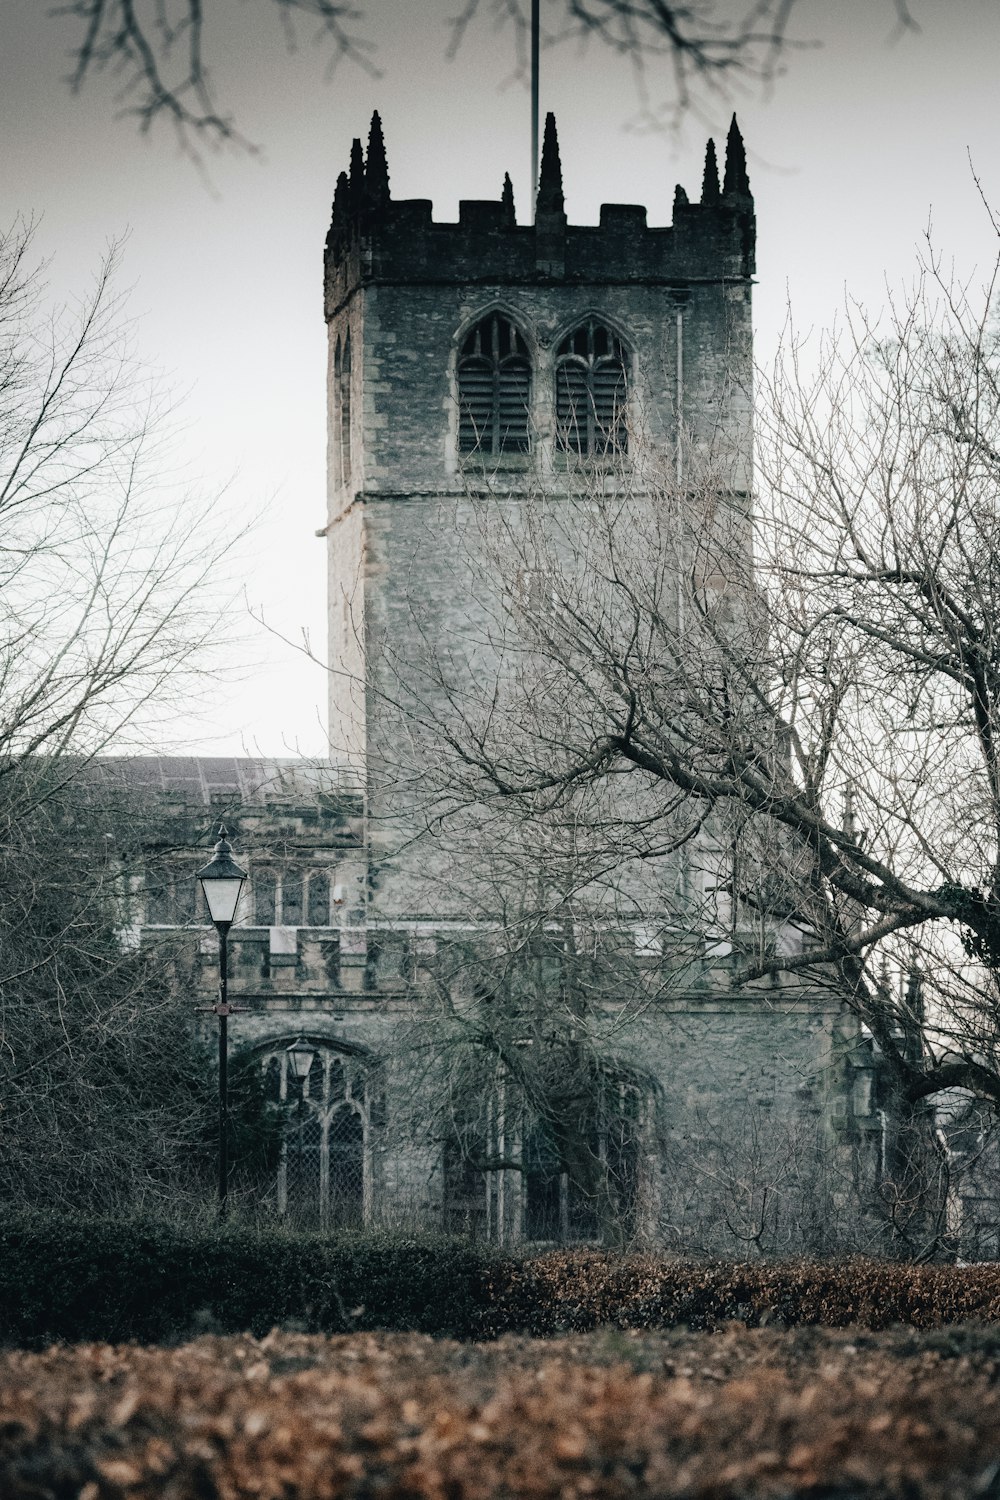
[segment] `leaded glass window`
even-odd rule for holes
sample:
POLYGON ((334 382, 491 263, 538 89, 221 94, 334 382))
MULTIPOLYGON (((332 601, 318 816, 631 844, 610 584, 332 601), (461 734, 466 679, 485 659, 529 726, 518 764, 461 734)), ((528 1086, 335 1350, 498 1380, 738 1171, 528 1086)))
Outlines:
POLYGON ((373 1117, 369 1069, 355 1056, 313 1043, 313 1059, 306 1080, 297 1079, 287 1056, 287 1042, 268 1051, 261 1061, 266 1098, 282 1107, 286 1124, 276 1187, 277 1210, 300 1223, 339 1227, 361 1226, 369 1217, 371 1202, 371 1175, 369 1134, 373 1117))

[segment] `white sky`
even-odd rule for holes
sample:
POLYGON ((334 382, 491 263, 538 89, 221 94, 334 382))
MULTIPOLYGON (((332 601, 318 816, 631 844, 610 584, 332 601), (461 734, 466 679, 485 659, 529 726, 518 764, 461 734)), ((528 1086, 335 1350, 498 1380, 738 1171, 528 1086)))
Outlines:
MULTIPOLYGON (((325 544, 313 536, 325 519, 325 331, 322 316, 322 252, 334 182, 375 106, 383 116, 393 196, 434 198, 436 219, 455 218, 459 197, 498 197, 505 169, 512 174, 518 211, 528 219, 529 117, 526 89, 504 82, 514 66, 510 39, 484 17, 470 30, 456 62, 446 61, 446 21, 461 0, 360 0, 381 79, 343 63, 333 76, 303 27, 299 53, 286 54, 277 18, 265 0, 207 0, 214 23, 206 44, 219 94, 264 155, 217 154, 206 157, 210 187, 180 153, 165 122, 146 138, 117 116, 116 80, 97 78, 75 99, 63 85, 74 24, 50 19, 41 0, 4 0, 0 12, 0 95, 5 126, 0 223, 25 210, 42 216, 38 242, 56 293, 84 288, 109 236, 129 232, 125 274, 140 353, 164 374, 182 402, 178 463, 235 518, 260 512, 263 518, 240 561, 248 598, 282 634, 324 644, 325 544)), ((966 273, 991 265, 997 239, 976 194, 969 157, 991 202, 1000 205, 996 69, 1000 48, 1000 7, 992 0, 909 0, 921 32, 897 37, 893 0, 800 0, 794 32, 824 44, 795 53, 768 98, 749 92, 736 99, 758 214, 757 354, 764 361, 773 350, 789 298, 800 328, 829 324, 846 292, 877 308, 889 283, 908 280, 929 217, 939 247, 966 273)), ((542 54, 542 108, 557 112, 569 220, 596 223, 601 201, 643 202, 653 224, 668 223, 675 181, 698 193, 706 135, 722 146, 732 105, 720 102, 705 121, 689 118, 681 136, 629 129, 638 107, 628 66, 593 45, 586 54, 570 46, 542 54)), ((247 614, 241 659, 223 673, 202 720, 176 723, 172 743, 210 753, 324 753, 324 675, 256 626, 247 614)))

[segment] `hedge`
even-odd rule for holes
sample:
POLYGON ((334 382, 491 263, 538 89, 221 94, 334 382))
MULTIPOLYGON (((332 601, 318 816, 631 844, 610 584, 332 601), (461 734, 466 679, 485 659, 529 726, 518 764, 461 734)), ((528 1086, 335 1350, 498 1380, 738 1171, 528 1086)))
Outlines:
POLYGON ((379 1327, 466 1337, 475 1330, 484 1295, 484 1257, 462 1242, 369 1235, 345 1236, 250 1230, 243 1226, 186 1226, 161 1222, 32 1218, 9 1218, 0 1225, 0 1340, 24 1345, 52 1339, 156 1342, 173 1341, 197 1332, 248 1331, 261 1336, 277 1325, 327 1333, 379 1327))
POLYGON ((877 1330, 900 1324, 923 1328, 973 1321, 1000 1321, 1000 1264, 923 1266, 862 1258, 833 1262, 802 1260, 746 1263, 694 1262, 644 1255, 617 1256, 583 1250, 501 1261, 485 1266, 485 1296, 480 1315, 481 1336, 492 1336, 515 1330, 543 1337, 607 1326, 625 1329, 654 1329, 679 1326, 709 1330, 734 1321, 750 1326, 860 1326, 877 1330))
POLYGON ((11 1217, 0 1226, 0 1340, 19 1345, 53 1340, 171 1342, 201 1332, 266 1334, 273 1326, 310 1331, 399 1330, 462 1338, 492 1338, 511 1331, 545 1337, 599 1327, 650 1329, 678 1326, 709 1330, 724 1323, 884 1327, 899 1323, 921 1328, 971 1321, 1000 1322, 1000 1265, 919 1266, 871 1260, 710 1263, 582 1250, 519 1256, 456 1240, 369 1234, 350 1236, 251 1230, 242 1225, 192 1226, 154 1222, 11 1217))

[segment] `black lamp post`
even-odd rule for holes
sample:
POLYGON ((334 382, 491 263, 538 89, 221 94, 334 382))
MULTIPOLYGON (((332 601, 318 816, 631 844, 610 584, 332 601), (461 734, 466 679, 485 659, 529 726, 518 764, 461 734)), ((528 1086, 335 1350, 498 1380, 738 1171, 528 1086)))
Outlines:
POLYGON ((228 1004, 228 933, 234 919, 242 889, 248 877, 247 872, 234 862, 224 826, 220 826, 220 837, 210 862, 197 872, 197 878, 201 883, 210 915, 219 935, 219 1000, 212 1010, 219 1020, 219 1173, 218 1194, 220 1217, 226 1214, 229 1170, 228 1159, 228 1047, 227 1018, 237 1010, 228 1004))

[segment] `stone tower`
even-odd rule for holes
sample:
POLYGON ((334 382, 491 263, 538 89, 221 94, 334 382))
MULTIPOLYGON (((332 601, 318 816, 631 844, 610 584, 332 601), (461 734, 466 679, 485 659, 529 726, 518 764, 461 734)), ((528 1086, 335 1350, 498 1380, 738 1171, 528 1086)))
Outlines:
POLYGON ((325 252, 324 302, 329 339, 328 495, 330 708, 332 754, 366 771, 382 916, 403 916, 427 904, 392 856, 375 769, 388 729, 378 690, 380 662, 405 655, 410 636, 440 644, 462 630, 475 603, 453 570, 454 528, 477 482, 511 498, 579 486, 580 459, 609 459, 623 446, 625 413, 682 473, 686 448, 723 437, 739 458, 736 488, 749 489, 750 437, 751 309, 755 224, 742 139, 733 117, 721 185, 713 142, 709 142, 700 202, 677 187, 670 226, 650 227, 642 205, 604 204, 598 226, 574 226, 567 220, 555 120, 547 118, 533 225, 518 224, 509 176, 498 199, 462 201, 458 223, 436 223, 429 200, 393 200, 380 118, 374 114, 366 154, 355 139, 348 170, 338 180, 325 252))
MULTIPOLYGON (((494 200, 462 201, 457 223, 435 223, 430 201, 393 199, 381 121, 374 115, 366 150, 355 140, 348 170, 339 177, 325 252, 324 301, 329 337, 329 613, 331 754, 354 765, 366 784, 369 893, 365 917, 368 963, 376 991, 409 1006, 407 983, 441 960, 449 924, 470 932, 469 907, 434 903, 448 873, 433 840, 417 839, 392 774, 407 723, 397 712, 400 676, 422 651, 476 672, 475 641, 485 640, 483 590, 491 587, 488 558, 470 559, 483 497, 506 514, 523 514, 534 501, 544 515, 627 472, 639 476, 630 448, 652 452, 682 486, 700 454, 725 448, 727 491, 750 495, 754 211, 741 135, 732 119, 721 180, 714 143, 709 141, 698 202, 677 187, 670 226, 650 227, 642 205, 604 204, 597 227, 568 222, 555 120, 547 117, 533 224, 518 224, 509 176, 494 200)), ((768 1141, 767 1195, 793 1162, 808 1157, 824 1185, 800 1192, 801 1203, 840 1212, 850 1180, 870 1180, 879 1123, 869 1050, 837 997, 788 980, 746 991, 730 987, 722 948, 709 941, 679 988, 647 1015, 633 1045, 651 1087, 644 1217, 654 1238, 670 1239, 692 1215, 719 1220, 711 1185, 724 1163, 735 1171, 750 1138, 768 1141), (677 1184, 692 1181, 708 1173, 686 1205, 677 1184)), ((486 1172, 476 1189, 498 1234, 538 1233, 529 1165, 520 1187, 503 1186, 504 1172, 486 1172)), ((814 1243, 804 1207, 787 1226, 788 1246, 814 1243)), ((659 966, 662 948, 646 950, 635 928, 636 963, 659 966)), ((657 505, 656 493, 634 478, 641 504, 657 505)))

